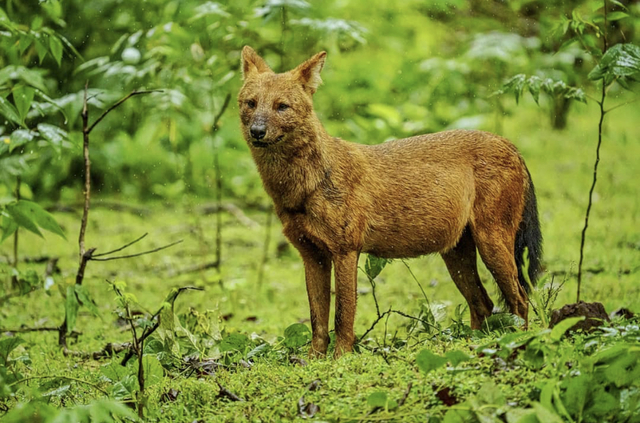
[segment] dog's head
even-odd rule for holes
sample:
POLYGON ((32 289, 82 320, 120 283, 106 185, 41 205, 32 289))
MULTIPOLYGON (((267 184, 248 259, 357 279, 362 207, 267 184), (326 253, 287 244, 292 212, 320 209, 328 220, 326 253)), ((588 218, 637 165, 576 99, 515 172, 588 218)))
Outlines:
POLYGON ((242 51, 242 69, 244 84, 239 93, 238 100, 243 134, 251 148, 261 149, 273 147, 295 141, 308 130, 307 119, 313 115, 312 96, 321 83, 320 73, 325 62, 326 52, 319 53, 292 70, 281 74, 274 73, 263 59, 250 46, 245 46, 242 51))

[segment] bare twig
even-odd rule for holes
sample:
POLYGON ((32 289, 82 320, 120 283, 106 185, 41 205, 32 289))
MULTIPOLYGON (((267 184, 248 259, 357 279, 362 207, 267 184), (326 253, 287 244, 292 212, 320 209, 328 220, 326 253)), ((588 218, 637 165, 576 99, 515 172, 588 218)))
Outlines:
POLYGON ((136 243, 140 241, 148 235, 148 233, 146 233, 141 236, 133 241, 122 246, 116 249, 104 253, 96 254, 92 255, 92 259, 94 259, 97 257, 105 256, 114 253, 121 251, 136 243))
POLYGON ((106 261, 122 259, 131 258, 137 257, 157 252, 166 249, 183 242, 183 240, 179 240, 174 242, 167 245, 156 248, 152 250, 146 251, 139 253, 129 255, 112 257, 102 258, 98 258, 90 257, 89 260, 96 261, 106 261))
POLYGON ((217 385, 218 385, 220 390, 218 396, 218 397, 222 398, 226 398, 232 401, 237 401, 241 402, 245 400, 230 391, 224 387, 218 382, 216 381, 217 385))
POLYGON ((90 386, 100 392, 106 396, 109 396, 108 392, 101 388, 95 384, 85 380, 77 378, 61 375, 45 375, 43 376, 32 376, 21 379, 12 383, 8 385, 9 387, 24 383, 31 380, 46 379, 52 378, 57 379, 61 379, 78 382, 90 386))
POLYGON ((411 391, 412 387, 412 382, 409 382, 409 383, 406 390, 405 391, 402 398, 398 401, 398 406, 403 406, 406 401, 411 391))
MULTIPOLYGON (((130 98, 134 96, 155 93, 162 93, 164 90, 145 90, 137 91, 139 90, 134 90, 126 96, 113 105, 101 114, 99 118, 88 128, 87 135, 95 128, 97 124, 98 124, 112 111, 118 107, 130 98)), ((85 100, 86 98, 86 88, 85 90, 85 100)))
POLYGON ((27 328, 9 329, 4 328, 0 328, 0 333, 10 332, 11 333, 17 333, 38 332, 57 331, 60 329, 57 327, 31 327, 27 328))

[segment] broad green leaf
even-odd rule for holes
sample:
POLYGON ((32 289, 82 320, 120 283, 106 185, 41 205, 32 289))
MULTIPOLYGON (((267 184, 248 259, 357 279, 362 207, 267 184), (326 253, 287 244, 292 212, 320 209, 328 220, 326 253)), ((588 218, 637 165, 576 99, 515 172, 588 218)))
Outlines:
POLYGON ((390 261, 389 259, 381 258, 368 254, 365 264, 365 271, 367 275, 370 279, 375 279, 381 272, 390 261))
POLYGON ((42 63, 44 59, 47 55, 49 51, 47 48, 40 40, 36 39, 35 42, 36 51, 38 55, 40 65, 42 63))
POLYGON ((19 85, 13 89, 13 97, 16 108, 20 118, 23 123, 31 107, 35 93, 35 89, 31 87, 23 85, 19 85))
POLYGON ((25 214, 21 207, 19 207, 19 202, 15 202, 9 204, 5 206, 5 210, 15 222, 19 227, 22 227, 42 237, 43 237, 42 233, 39 230, 33 216, 29 214, 25 214))
POLYGON ((115 360, 107 364, 100 367, 100 372, 110 381, 114 383, 124 378, 124 376, 128 374, 130 370, 126 367, 119 364, 118 360, 115 360))
POLYGON ((537 403, 533 403, 533 408, 540 423, 564 423, 564 421, 554 410, 550 410, 541 404, 536 402, 537 403))
POLYGON ((49 35, 49 45, 51 53, 59 66, 61 65, 61 61, 63 50, 62 42, 60 40, 57 36, 53 35, 49 35))
POLYGON ((79 300, 81 305, 87 307, 92 314, 96 317, 101 317, 100 313, 95 303, 91 297, 86 287, 82 285, 77 285, 76 283, 75 287, 75 291, 79 300))
POLYGON ((476 395, 482 404, 489 404, 498 406, 502 406, 506 404, 506 400, 499 387, 493 382, 489 380, 483 384, 476 395))
POLYGON ((23 125, 23 124, 17 109, 5 98, 0 96, 0 113, 7 119, 19 125, 23 125))
POLYGON ((132 374, 130 367, 126 375, 112 386, 111 393, 114 399, 119 401, 123 400, 127 400, 135 398, 135 393, 138 389, 138 383, 136 375, 132 374))
POLYGON ((550 339, 554 342, 558 342, 564 335, 567 331, 577 323, 585 319, 584 316, 569 318, 563 320, 554 326, 550 334, 550 339))
POLYGON ((0 356, 1 364, 6 367, 7 365, 9 354, 17 347, 26 342, 22 338, 18 337, 8 337, 6 338, 0 339, 0 356))
POLYGON ((304 324, 299 323, 295 323, 287 327, 284 332, 284 345, 290 348, 298 348, 307 344, 311 339, 311 332, 309 328, 304 324))
POLYGON ((615 12, 608 13, 607 15, 607 19, 610 23, 611 22, 623 19, 630 16, 630 15, 624 12, 620 11, 613 11, 615 12))
POLYGON ((563 400, 568 412, 573 416, 583 415, 582 413, 588 398, 588 393, 591 382, 591 376, 586 374, 581 374, 577 376, 563 380, 562 385, 565 389, 563 400))
POLYGON ((592 397, 589 406, 585 412, 585 414, 590 414, 592 418, 592 421, 603 421, 604 417, 615 411, 619 406, 619 401, 611 394, 606 391, 604 386, 599 385, 592 388, 592 397))
POLYGON ((378 392, 374 392, 368 396, 367 400, 367 404, 371 407, 373 408, 378 407, 383 408, 387 405, 388 398, 386 393, 381 391, 376 391, 378 392))
POLYGON ((122 421, 137 421, 137 416, 125 404, 108 399, 101 399, 93 402, 88 405, 90 416, 90 421, 93 423, 114 423, 122 421))
POLYGON ((589 79, 594 80, 604 80, 605 85, 609 85, 616 80, 623 83, 627 80, 638 80, 640 77, 640 47, 633 44, 628 43, 626 44, 617 44, 610 48, 603 56, 600 61, 588 75, 589 79))
POLYGON ((79 303, 75 291, 75 284, 68 286, 66 292, 65 313, 67 325, 67 333, 71 332, 75 327, 79 307, 79 303))
POLYGON ((2 237, 0 240, 0 244, 15 233, 19 226, 11 216, 7 215, 2 215, 2 237))
POLYGON ((40 135, 56 147, 60 147, 63 141, 68 138, 68 133, 62 129, 56 126, 44 123, 37 124, 37 128, 40 133, 40 135))
POLYGON ((445 358, 450 362, 453 367, 457 367, 460 363, 471 360, 473 358, 472 357, 461 351, 457 350, 452 350, 454 351, 450 351, 445 354, 445 358))
POLYGON ((416 362, 418 366, 423 372, 428 373, 446 365, 448 359, 435 354, 428 350, 424 349, 425 350, 420 351, 416 357, 416 362))
POLYGON ((219 347, 221 352, 234 351, 243 351, 249 343, 249 339, 246 335, 237 333, 233 333, 224 338, 221 342, 219 347))
MULTIPOLYGON (((164 370, 160 362, 156 356, 152 355, 144 355, 142 359, 143 371, 144 373, 145 387, 149 387, 161 381, 164 375, 164 370)), ((138 360, 136 359, 129 362, 132 363, 128 368, 132 375, 136 375, 136 382, 137 384, 138 364, 138 360)))
POLYGON ((33 140, 35 136, 34 132, 28 130, 22 129, 18 129, 11 133, 10 139, 9 150, 12 151, 17 148, 22 146, 33 140))
POLYGON ((61 228, 50 213, 34 202, 23 200, 19 200, 13 207, 18 210, 20 214, 27 217, 41 228, 56 234, 66 239, 65 235, 61 228))

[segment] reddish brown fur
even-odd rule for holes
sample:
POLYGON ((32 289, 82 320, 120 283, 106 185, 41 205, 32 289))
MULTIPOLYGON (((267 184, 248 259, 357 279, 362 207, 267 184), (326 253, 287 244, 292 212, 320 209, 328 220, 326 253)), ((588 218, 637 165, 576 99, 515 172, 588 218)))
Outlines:
POLYGON ((292 71, 276 75, 249 46, 243 50, 244 85, 238 95, 242 129, 267 191, 272 198, 286 236, 299 251, 304 262, 313 333, 311 355, 323 355, 327 351, 332 264, 335 272, 336 308, 336 357, 351 350, 354 340, 357 263, 361 252, 389 258, 415 257, 436 252, 442 255, 454 281, 470 306, 472 328, 479 328, 483 320, 492 313, 493 304, 478 276, 476 265, 476 249, 496 280, 511 311, 527 320, 527 295, 519 283, 514 255, 514 240, 521 221, 530 181, 522 158, 510 141, 486 132, 456 130, 392 141, 372 146, 350 143, 328 135, 313 110, 312 96, 319 84, 326 53, 319 53, 292 71))

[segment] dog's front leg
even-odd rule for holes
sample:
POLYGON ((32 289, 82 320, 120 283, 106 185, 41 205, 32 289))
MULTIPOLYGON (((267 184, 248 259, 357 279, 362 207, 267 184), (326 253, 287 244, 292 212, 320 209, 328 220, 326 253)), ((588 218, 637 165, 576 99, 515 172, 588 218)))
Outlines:
POLYGON ((356 309, 357 293, 357 267, 359 252, 355 251, 342 254, 334 255, 333 259, 335 271, 336 310, 335 315, 336 346, 334 356, 337 358, 347 352, 351 352, 355 340, 354 329, 354 322, 356 309))
POLYGON ((329 341, 329 332, 328 328, 330 308, 331 292, 331 259, 329 253, 317 247, 306 240, 302 239, 297 241, 296 245, 303 259, 305 271, 305 277, 309 303, 310 307, 310 317, 312 328, 312 345, 308 355, 312 358, 325 356, 329 341))

